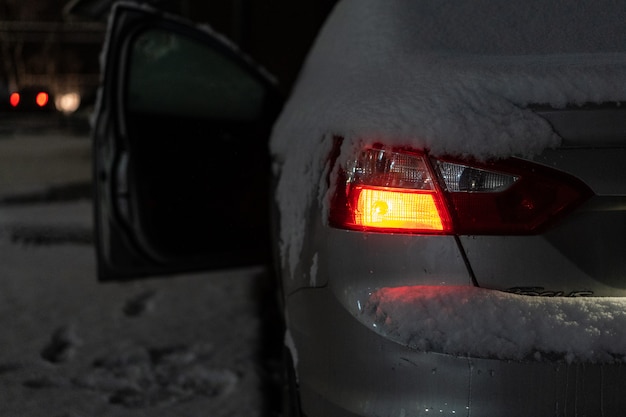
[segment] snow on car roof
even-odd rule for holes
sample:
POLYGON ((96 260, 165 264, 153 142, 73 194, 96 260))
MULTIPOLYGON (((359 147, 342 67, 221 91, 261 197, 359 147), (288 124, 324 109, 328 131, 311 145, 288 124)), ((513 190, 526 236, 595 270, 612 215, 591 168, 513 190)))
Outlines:
POLYGON ((452 154, 483 159, 516 155, 532 155, 559 144, 560 139, 547 122, 527 108, 527 104, 546 104, 556 107, 593 102, 621 101, 626 99, 626 31, 623 24, 626 19, 626 1, 584 0, 575 2, 532 0, 517 2, 486 0, 463 2, 451 0, 344 0, 335 8, 308 57, 292 95, 274 129, 271 150, 279 164, 284 162, 277 195, 281 211, 283 252, 293 269, 300 254, 307 208, 321 187, 320 204, 325 205, 325 186, 321 175, 333 136, 345 137, 341 156, 370 141, 429 149, 432 154, 452 154))

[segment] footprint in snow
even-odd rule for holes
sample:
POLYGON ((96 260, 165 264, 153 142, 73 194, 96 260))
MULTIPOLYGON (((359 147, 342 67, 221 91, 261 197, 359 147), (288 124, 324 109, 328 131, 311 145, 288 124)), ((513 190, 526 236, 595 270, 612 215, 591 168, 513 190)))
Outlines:
POLYGON ((0 363, 0 375, 13 372, 22 369, 22 365, 18 363, 14 363, 9 362, 5 363, 0 363))
POLYGON ((143 408, 186 401, 199 396, 214 398, 231 393, 238 382, 239 378, 233 370, 212 367, 212 347, 200 344, 189 346, 175 346, 162 348, 128 347, 95 360, 92 368, 89 372, 74 380, 75 385, 82 388, 105 393, 111 403, 127 408, 143 408))
POLYGON ((128 317, 136 317, 140 316, 153 308, 154 300, 156 293, 154 290, 147 290, 127 300, 123 308, 124 314, 128 317))
POLYGON ((74 356, 77 348, 82 343, 81 339, 77 336, 72 326, 62 326, 53 333, 50 341, 41 352, 41 357, 47 361, 53 363, 59 363, 68 361, 74 356))

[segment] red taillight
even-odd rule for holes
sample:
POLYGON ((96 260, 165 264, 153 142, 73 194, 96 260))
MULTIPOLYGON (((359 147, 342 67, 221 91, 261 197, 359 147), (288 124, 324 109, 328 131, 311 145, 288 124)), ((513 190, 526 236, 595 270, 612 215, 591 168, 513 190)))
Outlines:
POLYGON ((465 167, 464 171, 477 172, 500 176, 502 183, 507 183, 507 178, 515 180, 494 189, 473 191, 469 189, 456 190, 452 187, 456 179, 447 179, 442 174, 442 181, 445 185, 447 200, 453 214, 456 234, 530 234, 539 233, 589 198, 593 193, 583 182, 567 174, 544 166, 513 158, 492 163, 467 166, 452 162, 437 160, 433 162, 441 173, 446 164, 465 167))
POLYGON ((19 105, 20 101, 20 94, 16 92, 15 92, 11 94, 9 98, 10 105, 13 107, 17 107, 19 105))
POLYGON ((448 234, 531 234, 540 232, 561 216, 587 199, 592 193, 586 185, 574 177, 543 166, 513 158, 493 163, 478 163, 445 158, 437 159, 428 157, 426 153, 402 150, 388 150, 381 147, 372 147, 364 151, 341 172, 337 189, 332 200, 329 221, 331 226, 348 229, 386 232, 448 234))
POLYGON ((350 229, 412 233, 447 233, 451 231, 451 221, 442 195, 434 178, 434 173, 424 154, 415 152, 391 152, 384 149, 373 148, 363 151, 359 157, 351 163, 347 170, 342 171, 342 180, 333 199, 330 215, 331 226, 350 229))
POLYGON ((434 231, 445 231, 444 221, 436 200, 435 192, 413 191, 402 191, 376 187, 355 187, 354 197, 356 201, 354 216, 354 226, 369 228, 434 231))

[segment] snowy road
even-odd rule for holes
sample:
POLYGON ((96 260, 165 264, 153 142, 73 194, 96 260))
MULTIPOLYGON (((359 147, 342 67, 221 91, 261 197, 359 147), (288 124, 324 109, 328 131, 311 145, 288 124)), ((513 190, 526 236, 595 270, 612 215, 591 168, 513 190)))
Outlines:
POLYGON ((0 136, 0 340, 0 416, 39 417, 132 416, 265 416, 268 405, 267 383, 273 375, 267 365, 267 341, 273 323, 263 319, 272 315, 272 293, 263 267, 215 273, 202 273, 167 279, 150 279, 127 284, 100 284, 96 283, 91 224, 91 201, 84 195, 89 179, 89 139, 79 136, 69 137, 58 132, 44 136, 17 134, 0 136))

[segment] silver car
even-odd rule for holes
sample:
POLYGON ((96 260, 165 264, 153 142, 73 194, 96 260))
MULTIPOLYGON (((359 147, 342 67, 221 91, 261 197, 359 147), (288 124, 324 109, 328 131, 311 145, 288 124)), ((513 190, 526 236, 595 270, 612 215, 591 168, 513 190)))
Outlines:
POLYGON ((338 4, 319 36, 285 107, 270 76, 218 35, 147 8, 125 4, 114 8, 107 44, 104 80, 94 132, 98 256, 101 279, 118 279, 188 270, 229 267, 272 259, 277 271, 285 322, 286 414, 312 416, 620 416, 626 408, 626 301, 626 114, 622 104, 626 99, 626 2, 586 0, 574 4, 533 0, 512 4, 491 0, 463 3, 429 0, 345 0, 338 4))

